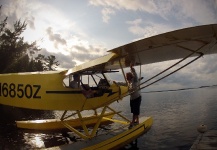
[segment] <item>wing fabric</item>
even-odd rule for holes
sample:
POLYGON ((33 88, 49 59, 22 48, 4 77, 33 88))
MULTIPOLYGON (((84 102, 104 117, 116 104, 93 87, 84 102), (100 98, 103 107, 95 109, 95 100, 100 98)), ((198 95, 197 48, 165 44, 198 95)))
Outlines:
MULTIPOLYGON (((118 54, 121 59, 122 64, 125 68, 129 66, 129 62, 133 61, 134 62, 138 62, 142 64, 147 64, 165 61, 183 58, 195 51, 201 52, 205 54, 211 54, 217 52, 217 47, 216 43, 217 39, 217 24, 212 25, 207 25, 195 27, 188 28, 174 31, 158 35, 148 38, 143 39, 126 45, 119 47, 109 51, 118 54)), ((111 68, 115 68, 114 66, 107 65, 106 67, 107 69, 111 68)), ((193 56, 199 56, 196 52, 193 56)), ((118 64, 113 62, 111 64, 118 64)), ((115 67, 119 69, 118 65, 115 67)))
POLYGON ((119 61, 123 67, 129 67, 130 62, 138 63, 143 65, 148 64, 165 61, 183 58, 187 56, 192 53, 191 57, 192 56, 197 56, 201 53, 208 54, 212 54, 217 52, 217 24, 213 24, 209 25, 206 25, 188 28, 178 30, 162 34, 147 38, 131 43, 119 47, 108 51, 110 54, 99 58, 95 60, 88 62, 69 70, 67 74, 80 71, 87 70, 110 70, 121 69, 119 61))
POLYGON ((105 67, 105 64, 109 62, 115 58, 116 56, 117 58, 117 54, 113 53, 109 53, 109 54, 96 59, 85 63, 68 70, 69 71, 65 74, 67 75, 71 74, 71 73, 83 71, 85 70, 86 71, 103 71, 105 67))

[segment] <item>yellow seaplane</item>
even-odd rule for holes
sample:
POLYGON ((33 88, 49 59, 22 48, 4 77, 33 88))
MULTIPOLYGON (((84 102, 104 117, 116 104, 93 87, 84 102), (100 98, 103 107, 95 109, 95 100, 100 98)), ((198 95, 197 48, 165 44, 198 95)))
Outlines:
POLYGON ((37 109, 42 110, 57 110, 62 111, 62 116, 58 119, 16 121, 17 127, 22 128, 41 130, 48 130, 66 128, 85 140, 92 144, 87 145, 88 142, 81 144, 79 149, 106 149, 117 148, 125 142, 129 142, 148 131, 152 125, 153 121, 151 117, 143 117, 143 121, 131 128, 120 132, 116 135, 109 136, 108 139, 98 137, 97 132, 101 124, 109 122, 119 123, 124 126, 129 126, 130 120, 119 112, 112 108, 111 104, 122 99, 130 94, 128 85, 120 85, 108 78, 108 74, 114 74, 118 72, 123 75, 123 79, 127 82, 125 76, 125 71, 132 63, 140 69, 139 75, 141 79, 141 66, 148 64, 177 59, 177 62, 153 77, 145 81, 141 80, 137 90, 143 89, 176 72, 200 58, 206 54, 213 54, 217 52, 217 24, 212 24, 182 29, 150 37, 115 48, 109 51, 107 55, 101 57, 64 71, 40 72, 22 73, 0 74, 0 104, 23 108, 37 109), (70 84, 76 74, 79 74, 80 80, 80 86, 75 88, 71 88, 70 84), (88 116, 84 116, 83 112, 88 110, 93 110, 93 113, 88 116), (190 57, 193 59, 175 69, 173 68, 176 67, 190 57), (84 90, 92 91, 94 94, 90 96, 85 94, 84 90), (172 69, 173 71, 157 79, 155 78, 172 69), (103 140, 94 143, 93 139, 103 140), (114 119, 115 114, 120 119, 114 119), (77 129, 79 127, 83 130, 77 129))

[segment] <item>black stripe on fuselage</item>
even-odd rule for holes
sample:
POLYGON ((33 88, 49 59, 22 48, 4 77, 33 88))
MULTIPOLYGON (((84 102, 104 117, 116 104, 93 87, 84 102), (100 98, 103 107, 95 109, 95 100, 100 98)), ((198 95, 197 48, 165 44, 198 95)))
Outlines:
MULTIPOLYGON (((46 91, 46 94, 83 94, 81 90, 77 91, 46 91)), ((112 92, 112 90, 107 90, 109 91, 104 91, 103 93, 108 93, 109 94, 108 97, 118 92, 112 92)), ((104 94, 100 95, 102 96, 104 94)))
POLYGON ((83 92, 79 90, 80 91, 46 91, 47 94, 80 94, 83 92))

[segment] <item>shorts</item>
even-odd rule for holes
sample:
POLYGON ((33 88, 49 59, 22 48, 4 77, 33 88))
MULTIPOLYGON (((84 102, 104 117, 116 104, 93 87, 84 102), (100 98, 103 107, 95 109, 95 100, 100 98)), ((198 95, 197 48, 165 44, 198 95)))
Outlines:
POLYGON ((131 113, 133 113, 135 115, 139 115, 140 113, 141 98, 141 97, 140 95, 139 97, 133 100, 130 100, 131 113))

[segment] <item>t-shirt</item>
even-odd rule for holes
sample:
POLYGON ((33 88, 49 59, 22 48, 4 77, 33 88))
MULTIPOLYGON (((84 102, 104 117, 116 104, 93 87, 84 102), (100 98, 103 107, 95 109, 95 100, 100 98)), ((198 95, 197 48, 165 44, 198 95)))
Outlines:
POLYGON ((72 88, 81 88, 79 84, 77 84, 79 83, 75 81, 71 81, 69 86, 72 88))
POLYGON ((133 69, 132 67, 131 72, 133 75, 132 81, 131 82, 129 86, 129 91, 134 91, 134 92, 130 94, 130 100, 133 100, 139 97, 140 95, 141 97, 141 93, 139 89, 138 91, 139 86, 138 88, 139 84, 139 80, 138 79, 137 72, 136 74, 134 67, 133 69))

